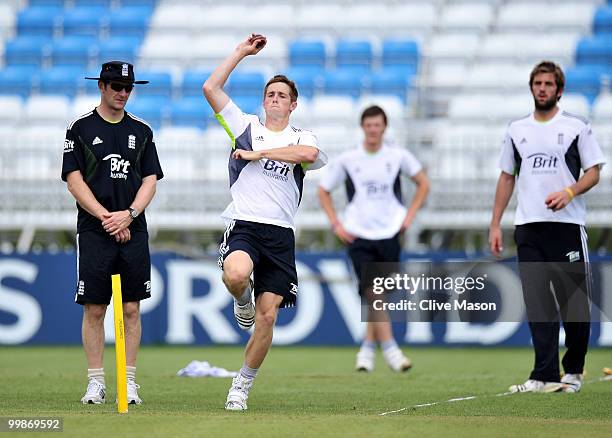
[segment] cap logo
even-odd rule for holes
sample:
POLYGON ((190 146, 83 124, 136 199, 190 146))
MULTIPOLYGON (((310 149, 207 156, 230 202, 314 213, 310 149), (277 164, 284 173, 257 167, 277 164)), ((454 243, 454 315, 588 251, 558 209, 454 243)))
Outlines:
POLYGON ((122 65, 122 76, 127 77, 128 75, 128 65, 129 64, 125 63, 123 64, 122 65))

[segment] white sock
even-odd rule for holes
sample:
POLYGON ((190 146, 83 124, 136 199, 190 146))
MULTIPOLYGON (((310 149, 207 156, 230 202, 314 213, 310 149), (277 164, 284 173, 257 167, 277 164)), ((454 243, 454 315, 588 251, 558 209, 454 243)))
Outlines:
POLYGON ((135 381, 136 369, 136 367, 134 366, 127 366, 126 368, 126 372, 127 378, 128 380, 132 379, 131 380, 135 381))
POLYGON ((97 381, 103 385, 105 385, 105 377, 104 368, 96 368, 94 369, 88 369, 87 371, 87 375, 88 379, 94 378, 97 381))

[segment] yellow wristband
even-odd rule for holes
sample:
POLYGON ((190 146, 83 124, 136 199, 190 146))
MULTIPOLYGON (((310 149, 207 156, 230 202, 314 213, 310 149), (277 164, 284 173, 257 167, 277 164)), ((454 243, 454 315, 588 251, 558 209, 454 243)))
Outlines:
POLYGON ((575 195, 572 189, 568 187, 564 189, 570 196, 570 199, 572 199, 576 196, 575 195))

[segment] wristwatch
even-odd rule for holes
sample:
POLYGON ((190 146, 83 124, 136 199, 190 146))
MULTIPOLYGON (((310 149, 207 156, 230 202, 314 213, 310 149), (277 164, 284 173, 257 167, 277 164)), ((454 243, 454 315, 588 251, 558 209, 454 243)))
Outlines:
POLYGON ((129 207, 128 210, 130 215, 133 220, 136 219, 139 214, 139 212, 135 209, 131 207, 129 207))

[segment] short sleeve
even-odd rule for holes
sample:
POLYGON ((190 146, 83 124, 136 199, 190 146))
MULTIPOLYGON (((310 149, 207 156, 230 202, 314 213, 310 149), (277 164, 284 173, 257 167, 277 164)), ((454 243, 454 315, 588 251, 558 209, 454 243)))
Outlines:
POLYGON ((85 161, 82 147, 76 139, 76 136, 73 131, 72 126, 67 130, 63 147, 63 157, 61 177, 63 181, 67 181, 67 175, 72 172, 78 170, 82 172, 85 170, 85 161))
POLYGON ((157 152, 155 143, 153 139, 153 135, 152 132, 145 146, 141 163, 141 174, 143 178, 152 175, 156 175, 158 180, 162 179, 164 175, 161 167, 157 152))
POLYGON ((317 159, 315 162, 302 166, 306 170, 314 170, 319 169, 323 167, 327 164, 328 160, 327 154, 319 147, 318 141, 315 135, 311 132, 305 132, 300 135, 298 142, 299 145, 316 147, 319 151, 317 159))
POLYGON ((400 161, 400 166, 402 173, 406 174, 412 177, 414 176, 422 170, 422 165, 412 153, 408 150, 402 149, 400 158, 401 162, 400 161))
POLYGON ((586 170, 596 165, 603 166, 606 161, 601 149, 592 131, 591 125, 587 124, 582 132, 580 133, 578 143, 578 149, 583 170, 586 170))
POLYGON ((515 175, 516 159, 515 161, 512 139, 509 132, 507 132, 503 142, 498 165, 501 170, 505 173, 511 175, 515 175))
POLYGON ((246 129, 250 122, 249 115, 243 113, 239 107, 230 99, 226 105, 215 117, 224 129, 232 141, 232 146, 235 147, 235 141, 246 129))
POLYGON ((329 192, 344 182, 346 178, 346 172, 342 164, 340 159, 335 159, 337 160, 332 161, 329 165, 325 170, 319 183, 320 187, 329 192))

